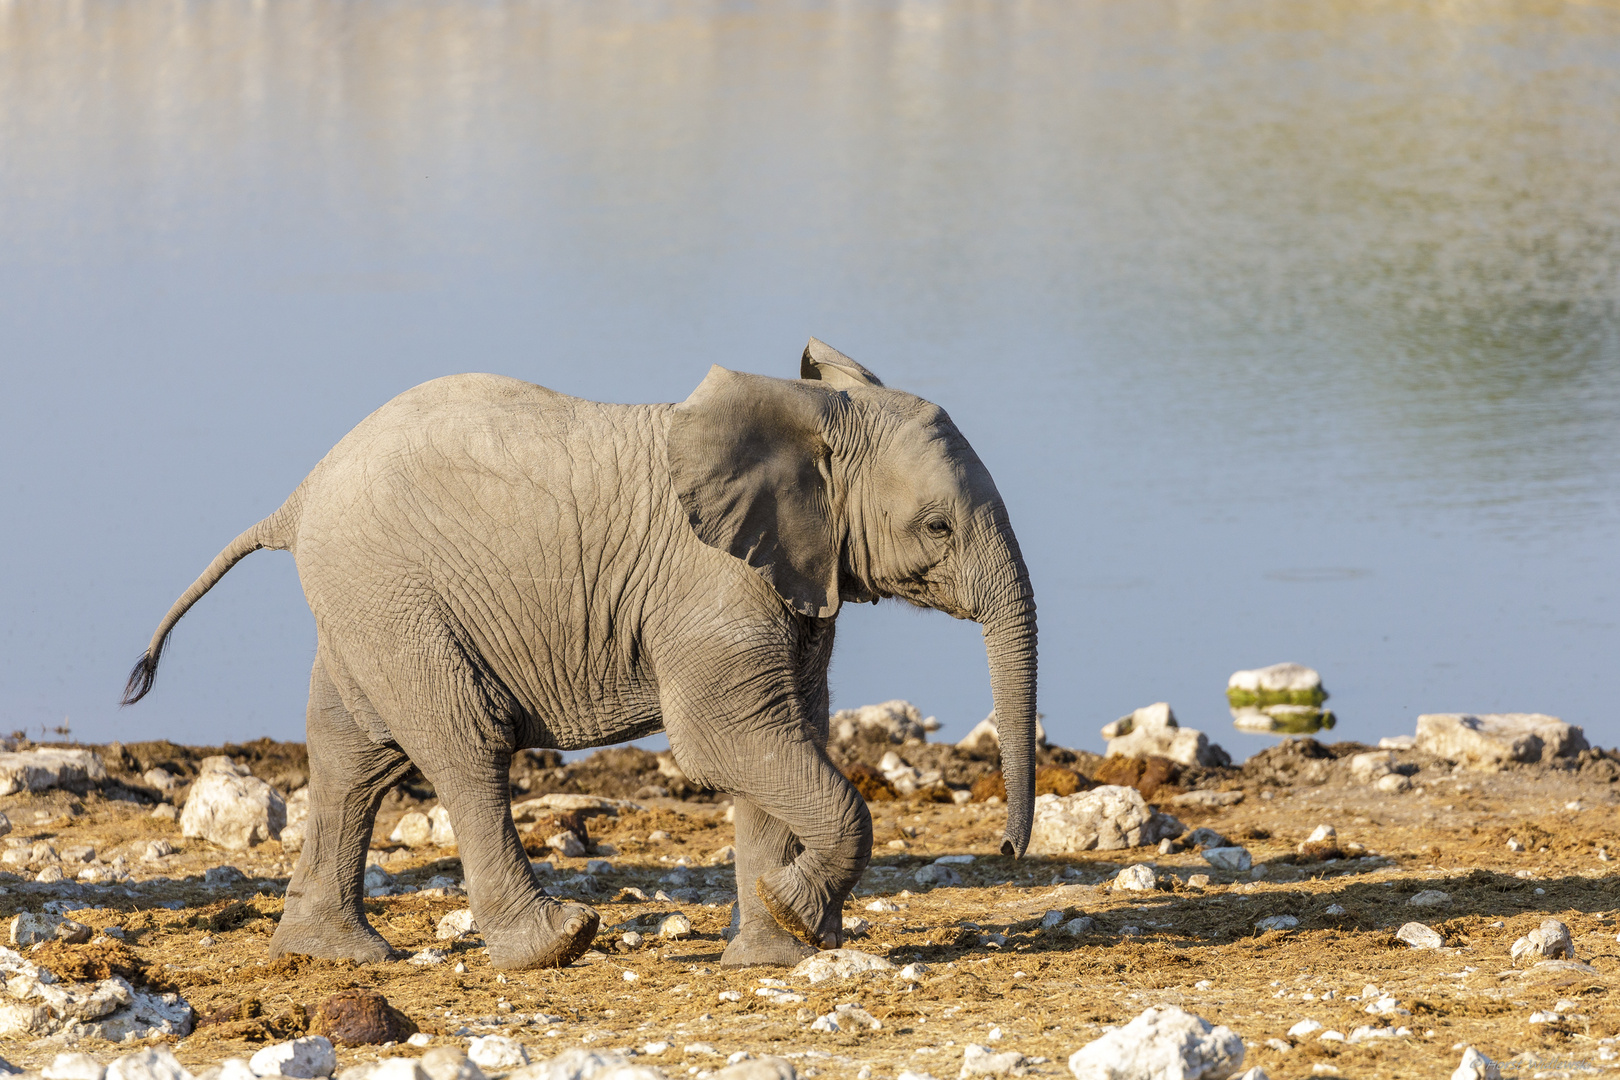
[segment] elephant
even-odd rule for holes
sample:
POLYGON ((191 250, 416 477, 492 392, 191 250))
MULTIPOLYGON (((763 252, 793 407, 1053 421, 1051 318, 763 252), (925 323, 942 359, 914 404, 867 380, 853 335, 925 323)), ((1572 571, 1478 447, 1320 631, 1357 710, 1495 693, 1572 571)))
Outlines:
POLYGON ((811 338, 795 380, 713 368, 681 404, 626 405, 591 402, 503 376, 462 373, 406 390, 359 423, 314 468, 279 509, 232 541, 168 611, 128 678, 125 705, 145 696, 175 623, 238 561, 259 548, 291 551, 318 633, 307 708, 310 803, 305 838, 270 951, 372 962, 396 955, 363 912, 365 858, 380 800, 415 765, 435 787, 457 834, 472 910, 494 968, 565 967, 592 946, 600 919, 589 906, 552 899, 538 885, 513 821, 508 771, 512 755, 527 748, 584 749, 666 732, 676 762, 692 781, 734 797, 738 929, 721 957, 726 966, 788 965, 842 942, 842 909, 872 855, 872 819, 863 798, 826 756, 833 629, 842 604, 895 598, 982 624, 1008 794, 1003 853, 1024 854, 1033 813, 1037 636, 1033 588, 1002 499, 988 471, 942 408, 892 387, 839 351, 811 338))

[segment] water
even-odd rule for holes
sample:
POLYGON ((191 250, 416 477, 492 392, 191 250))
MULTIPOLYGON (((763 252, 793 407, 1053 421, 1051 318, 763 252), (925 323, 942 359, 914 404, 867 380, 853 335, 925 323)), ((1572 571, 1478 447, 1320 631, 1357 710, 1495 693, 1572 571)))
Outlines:
MULTIPOLYGON (((499 371, 587 397, 632 401, 684 399, 711 363, 788 376, 811 333, 950 410, 997 477, 1032 569, 1042 615, 1042 708, 1057 740, 1097 748, 1099 725, 1159 699, 1241 756, 1270 741, 1232 732, 1222 692, 1230 671, 1291 659, 1322 670, 1345 738, 1409 732, 1421 711, 1537 710, 1565 716, 1607 746, 1620 740, 1617 589, 1620 518, 1620 11, 1551 3, 1035 2, 1009 3, 184 3, 0 3, 0 593, 0 725, 92 739, 299 737, 314 633, 287 555, 249 558, 180 625, 154 695, 130 711, 114 707, 126 671, 170 602, 232 536, 273 508, 347 428, 402 388, 453 370, 499 371)), ((833 678, 837 704, 908 697, 958 737, 990 707, 982 649, 973 626, 885 605, 846 613, 833 678)))

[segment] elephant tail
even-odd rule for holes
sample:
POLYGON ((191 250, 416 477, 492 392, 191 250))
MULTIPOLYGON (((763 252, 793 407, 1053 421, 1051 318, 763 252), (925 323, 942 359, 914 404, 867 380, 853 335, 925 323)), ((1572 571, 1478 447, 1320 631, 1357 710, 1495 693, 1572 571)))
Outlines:
POLYGON ((121 703, 126 706, 137 702, 149 692, 153 685, 159 660, 172 630, 189 609, 205 594, 240 560, 258 549, 286 550, 290 548, 300 515, 301 487, 275 512, 238 536, 218 554, 208 567, 175 602, 155 632, 147 649, 137 661, 130 673, 121 703))

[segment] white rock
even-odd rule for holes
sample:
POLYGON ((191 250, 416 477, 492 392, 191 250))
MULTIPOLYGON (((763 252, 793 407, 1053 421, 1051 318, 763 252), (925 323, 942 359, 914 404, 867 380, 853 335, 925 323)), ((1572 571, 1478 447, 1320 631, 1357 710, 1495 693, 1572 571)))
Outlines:
POLYGON ((1407 902, 1408 906, 1421 907, 1434 907, 1445 906, 1451 904, 1451 898, 1449 894, 1440 890, 1422 890, 1411 897, 1407 902))
POLYGON ((24 912, 13 917, 9 924, 9 940, 12 945, 21 948, 29 947, 55 938, 64 919, 60 916, 44 913, 24 912))
POLYGON ((1391 773, 1398 761, 1394 752, 1382 750, 1353 755, 1349 760, 1349 769, 1353 780, 1361 784, 1370 784, 1381 777, 1391 773))
POLYGON ((389 837, 390 842, 403 844, 411 848, 420 848, 432 845, 433 823, 427 814, 417 811, 412 811, 403 815, 389 837))
POLYGON ((475 930, 476 924, 470 907, 450 912, 440 918, 437 922, 435 931, 436 939, 441 941, 454 940, 475 930))
POLYGON ((1184 765, 1214 766, 1227 763, 1229 759, 1224 751, 1210 745, 1207 736, 1199 730, 1180 728, 1168 703, 1160 702, 1134 710, 1131 714, 1103 727, 1102 732, 1107 741, 1106 756, 1123 756, 1132 757, 1163 756, 1184 765))
POLYGON ((308 818, 310 797, 310 790, 307 784, 285 798, 287 826, 304 822, 308 818))
POLYGON ((669 915, 660 921, 657 931, 658 937, 671 940, 680 940, 690 937, 692 930, 692 925, 690 921, 684 914, 677 912, 669 915))
POLYGON ((128 1002, 103 1017, 80 1025, 78 1032, 84 1036, 104 1039, 114 1043, 158 1036, 185 1036, 193 1030, 194 1014, 189 1004, 176 993, 160 993, 143 989, 131 990, 128 1002))
POLYGON ((1157 845, 1160 840, 1180 835, 1185 829, 1175 818, 1153 812, 1134 788, 1105 784, 1089 791, 1065 796, 1046 794, 1036 798, 1029 851, 1033 854, 1062 854, 1092 850, 1119 850, 1132 847, 1157 845))
MULTIPOLYGON (((433 1080, 423 1068, 417 1058, 387 1058, 373 1062, 368 1062, 349 1067, 338 1074, 337 1080, 433 1080)), ((222 1075, 213 1080, 228 1080, 222 1075)))
POLYGON ((1307 843, 1317 843, 1337 839, 1336 829, 1331 825, 1318 825, 1307 838, 1307 843))
POLYGON ((1240 1069, 1245 1051, 1241 1037, 1224 1026, 1213 1026, 1199 1017, 1171 1006, 1147 1009, 1127 1025, 1110 1032, 1083 1047, 1069 1058, 1069 1067, 1076 1080, 1160 1080, 1177 1076, 1183 1080, 1224 1079, 1240 1069))
POLYGON ((283 850, 290 853, 300 852, 306 838, 307 821, 300 821, 285 825, 282 830, 279 839, 283 850))
POLYGON ((160 767, 155 767, 146 771, 142 775, 143 781, 149 786, 163 792, 171 791, 179 786, 179 781, 176 775, 160 767))
POLYGON ((727 844, 721 847, 711 854, 706 861, 707 865, 718 866, 733 865, 736 860, 736 850, 734 845, 727 844))
POLYGON ((584 845, 573 831, 563 831, 548 837, 546 841, 547 846, 566 857, 573 858, 583 857, 587 853, 584 845))
POLYGON ((239 776, 219 771, 203 772, 192 785, 180 820, 183 837, 204 839, 226 849, 239 851, 268 840, 278 839, 285 822, 285 803, 281 796, 265 782, 253 776, 239 776))
POLYGON ((1063 924, 1063 931, 1071 936, 1079 936, 1091 932, 1094 928, 1094 920, 1088 916, 1079 916, 1063 924))
POLYGON ((961 875, 950 866, 933 863, 919 868, 912 876, 918 884, 948 887, 960 885, 962 881, 961 875))
POLYGON ((445 949, 433 948, 427 948, 417 952, 410 957, 408 962, 414 965, 423 966, 431 966, 446 962, 448 958, 448 953, 445 949))
MULTIPOLYGON (((422 1068, 432 1080, 485 1080, 485 1075, 477 1065, 470 1061, 459 1046, 439 1046, 429 1050, 419 1059, 422 1068)), ((430 1040, 424 1040, 423 1045, 430 1040)))
POLYGON ((0 796, 26 792, 36 792, 58 787, 80 787, 105 782, 107 775, 102 759, 90 750, 41 748, 27 751, 0 753, 0 796))
POLYGON ((505 1036, 491 1035, 472 1039, 467 1050, 467 1058, 487 1074, 491 1072, 507 1072, 529 1064, 529 1058, 526 1048, 518 1040, 505 1036))
POLYGON ((787 989, 769 986, 755 988, 754 994, 776 1005, 785 1005, 803 1003, 806 999, 804 995, 787 989))
POLYGON ((929 965, 919 962, 914 962, 906 965, 896 974, 895 978, 900 981, 916 983, 921 982, 929 970, 929 965))
POLYGON ((1065 920, 1065 912, 1054 909, 1044 912, 1039 925, 1043 929, 1052 929, 1062 924, 1065 920))
POLYGON ((1414 948, 1441 948, 1444 944, 1443 936, 1428 926, 1418 922, 1407 922, 1396 932, 1396 939, 1414 948))
POLYGON ((829 733, 831 741, 840 745, 852 743, 860 736, 874 737, 895 744, 925 741, 929 730, 919 710, 909 702, 897 699, 874 705, 836 711, 829 719, 829 733))
POLYGON ((1307 692, 1321 689, 1322 681, 1318 672, 1303 665, 1292 663, 1279 663, 1262 668, 1235 672, 1229 677, 1228 688, 1253 692, 1307 692))
MULTIPOLYGON (((1239 1074, 1234 1075, 1230 1080, 1270 1080, 1268 1074, 1259 1066, 1255 1066, 1239 1074)), ((1279 1040, 1268 1040, 1271 1041, 1281 1041, 1279 1040)))
POLYGON ((1546 959, 1575 959, 1570 931, 1565 924, 1555 919, 1547 919, 1528 935, 1517 940, 1511 948, 1511 956, 1515 963, 1525 957, 1535 960, 1546 959))
POLYGON ((1468 767, 1488 771, 1499 770, 1511 762, 1533 762, 1573 756, 1588 746, 1582 729, 1551 716, 1529 713, 1485 714, 1422 714, 1417 721, 1416 745, 1420 749, 1468 767))
POLYGON ((963 1063, 959 1073, 959 1080, 976 1076, 996 1076, 1023 1075, 1027 1062, 1024 1056, 1016 1051, 994 1052, 988 1047, 977 1044, 968 1044, 964 1049, 963 1063))
POLYGON ((448 810, 443 805, 435 805, 427 814, 430 824, 430 843, 435 846, 444 847, 453 846, 457 843, 455 833, 448 810))
POLYGON ((1242 872, 1250 870, 1252 865, 1252 857, 1245 848, 1237 846, 1204 848, 1200 855, 1213 868, 1229 872, 1242 872))
POLYGON ((107 1068, 86 1053, 60 1053, 40 1072, 44 1080, 102 1080, 107 1068))
POLYGON ((250 1058, 250 1067, 257 1076, 285 1076, 309 1080, 313 1078, 330 1076, 336 1067, 336 1055, 332 1042, 318 1034, 271 1045, 260 1050, 250 1058))
POLYGON ((902 1070, 898 1075, 896 1080, 935 1080, 931 1073, 924 1072, 920 1072, 909 1070, 902 1070))
POLYGON ((798 1075, 792 1063, 783 1058, 769 1055, 761 1057, 750 1057, 735 1061, 714 1074, 714 1080, 797 1080, 798 1075))
POLYGON ((665 1080, 664 1073, 659 1069, 634 1064, 632 1060, 620 1054, 609 1051, 595 1051, 585 1048, 576 1048, 553 1057, 521 1068, 508 1075, 507 1080, 665 1080))
POLYGON ((882 1029, 882 1023, 860 1006, 851 1003, 839 1004, 832 1012, 819 1016, 810 1026, 810 1031, 833 1033, 856 1033, 882 1029))
POLYGON ((230 757, 223 755, 212 755, 204 758, 199 764, 199 774, 217 773, 235 776, 245 776, 250 775, 250 769, 245 765, 234 762, 230 757))
POLYGON ((1459 1066, 1452 1074, 1451 1080, 1501 1080, 1500 1070, 1496 1063, 1472 1046, 1468 1046, 1464 1050, 1459 1066))
POLYGON ((866 972, 892 972, 896 970, 896 965, 884 958, 861 951, 848 949, 823 950, 801 962, 789 972, 789 978, 805 978, 813 985, 833 978, 844 979, 866 972))
POLYGON ((1410 778, 1399 773, 1392 772, 1379 777, 1373 784, 1376 790, 1387 793, 1400 793, 1410 790, 1413 786, 1410 778))
POLYGON ((1169 801, 1172 806, 1196 809, 1219 809, 1235 805, 1243 801, 1245 793, 1241 791, 1218 791, 1201 789, 1178 794, 1171 797, 1169 801))
POLYGON ((872 900, 866 907, 866 910, 876 912, 892 912, 899 911, 901 907, 893 902, 882 898, 872 900))
POLYGON ((869 931, 871 925, 869 921, 861 917, 852 915, 844 915, 841 923, 843 932, 846 937, 862 937, 869 931))
POLYGON ((148 1048, 116 1058, 108 1067, 105 1080, 191 1080, 192 1074, 179 1063, 168 1046, 162 1045, 148 1048))
POLYGON ((1335 903, 1324 910, 1326 914, 1335 916, 1345 914, 1346 910, 1342 905, 1335 903))
POLYGON ((256 1080, 256 1075, 252 1072, 248 1059, 240 1057, 232 1057, 226 1059, 218 1065, 205 1070, 196 1080, 256 1080))
POLYGON ((1157 881, 1152 868, 1142 864, 1136 864, 1123 868, 1116 876, 1111 884, 1112 889, 1120 891, 1154 891, 1157 887, 1157 881))
POLYGON ((1314 1019, 1306 1019, 1298 1022, 1289 1029, 1287 1033, 1291 1038, 1303 1038, 1315 1033, 1324 1029, 1325 1025, 1314 1019))
POLYGON ((1407 750, 1416 748, 1416 738, 1412 735, 1393 736, 1381 737, 1378 744, 1380 749, 1395 750, 1407 750))
POLYGON ((1299 924, 1299 919, 1292 915, 1283 914, 1270 916, 1263 918, 1256 923, 1256 929, 1263 932, 1270 931, 1289 931, 1297 928, 1299 924))

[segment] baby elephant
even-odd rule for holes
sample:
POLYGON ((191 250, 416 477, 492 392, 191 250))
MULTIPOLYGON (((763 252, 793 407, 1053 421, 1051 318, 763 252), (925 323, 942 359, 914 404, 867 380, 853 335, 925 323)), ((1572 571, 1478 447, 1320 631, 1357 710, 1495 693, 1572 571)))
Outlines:
POLYGON ((992 477, 942 408, 885 385, 862 365, 812 339, 795 381, 714 368, 682 404, 623 405, 588 402, 513 379, 474 373, 437 379, 403 393, 361 422, 321 461, 278 510, 230 543, 172 607, 130 675, 125 704, 145 696, 173 626, 239 559, 260 548, 291 550, 318 631, 307 713, 311 803, 306 836, 271 952, 374 961, 394 955, 362 911, 364 860, 380 798, 414 764, 433 783, 457 833, 473 910, 496 968, 566 966, 591 946, 600 920, 590 907, 553 900, 538 887, 510 814, 508 762, 522 748, 586 749, 666 731, 677 763, 693 781, 734 795, 740 928, 722 963, 787 965, 842 941, 841 908, 869 861, 873 827, 863 799, 827 758, 828 669, 840 604, 896 597, 983 625, 1009 801, 1004 852, 1023 854, 1031 828, 1037 647, 1032 585, 992 477))

